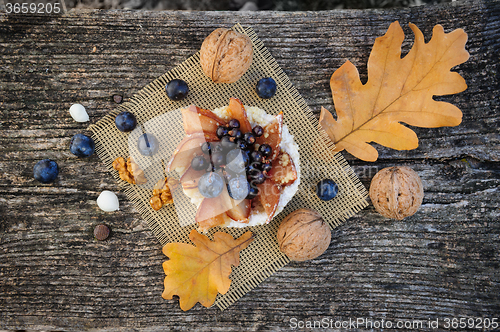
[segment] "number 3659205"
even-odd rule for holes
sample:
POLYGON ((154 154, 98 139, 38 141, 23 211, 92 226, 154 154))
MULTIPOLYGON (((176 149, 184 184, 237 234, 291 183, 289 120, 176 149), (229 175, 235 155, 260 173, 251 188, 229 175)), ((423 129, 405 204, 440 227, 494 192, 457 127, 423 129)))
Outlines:
POLYGON ((37 3, 6 3, 6 13, 25 14, 29 13, 34 14, 49 14, 53 13, 56 14, 61 13, 61 8, 59 3, 55 3, 53 4, 49 3, 43 4, 45 3, 41 3, 35 4, 37 3))

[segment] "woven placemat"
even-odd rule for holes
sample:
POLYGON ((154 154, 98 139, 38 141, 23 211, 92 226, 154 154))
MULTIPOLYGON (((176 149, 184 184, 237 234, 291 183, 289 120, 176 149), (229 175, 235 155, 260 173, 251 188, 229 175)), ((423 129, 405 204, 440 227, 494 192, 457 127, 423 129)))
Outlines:
POLYGON ((342 156, 332 152, 333 146, 324 132, 318 130, 318 121, 297 91, 252 29, 244 29, 238 24, 232 28, 249 36, 253 45, 254 52, 252 65, 242 78, 231 84, 216 84, 204 75, 200 64, 198 52, 178 66, 149 84, 128 102, 121 105, 90 127, 96 144, 96 152, 149 226, 162 245, 172 242, 190 243, 188 235, 195 225, 180 227, 178 211, 193 209, 177 202, 156 212, 149 205, 152 185, 163 176, 163 168, 175 146, 172 142, 164 146, 156 158, 139 160, 140 166, 148 168, 148 178, 152 175, 157 179, 149 179, 147 186, 131 185, 119 179, 118 172, 112 168, 112 161, 118 157, 127 157, 132 154, 134 135, 118 131, 114 123, 115 116, 122 111, 132 112, 137 118, 139 126, 147 125, 150 119, 165 119, 163 126, 148 129, 162 142, 161 136, 179 137, 179 124, 173 124, 169 112, 193 104, 206 109, 213 109, 228 105, 230 96, 238 98, 247 106, 256 106, 271 114, 284 113, 284 121, 300 148, 301 182, 298 191, 282 212, 266 225, 239 229, 215 227, 206 234, 211 238, 216 231, 226 232, 237 238, 249 229, 253 232, 255 239, 248 248, 242 251, 240 265, 232 270, 230 277, 232 283, 229 291, 223 295, 219 294, 215 303, 222 311, 290 261, 279 250, 276 239, 277 229, 282 219, 291 212, 300 208, 310 208, 319 211, 332 229, 367 205, 367 192, 342 156), (171 101, 166 95, 165 90, 166 83, 175 78, 182 79, 188 83, 190 90, 188 97, 180 102, 171 101), (315 193, 316 182, 326 177, 336 181, 340 188, 338 196, 327 202, 319 200, 315 193), (277 82, 277 93, 272 99, 260 99, 255 92, 256 83, 262 77, 271 77, 277 82))

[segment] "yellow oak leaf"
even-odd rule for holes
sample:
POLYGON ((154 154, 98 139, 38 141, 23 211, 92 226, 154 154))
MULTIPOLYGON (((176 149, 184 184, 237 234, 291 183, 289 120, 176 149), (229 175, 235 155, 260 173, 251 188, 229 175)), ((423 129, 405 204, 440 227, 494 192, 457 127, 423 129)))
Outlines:
POLYGON ((162 295, 163 299, 172 299, 172 295, 178 295, 181 309, 186 312, 199 302, 206 307, 213 305, 218 292, 224 294, 228 291, 231 283, 229 276, 231 272, 231 266, 239 266, 239 253, 253 241, 252 232, 248 231, 235 240, 228 233, 218 232, 214 234, 214 241, 210 241, 208 237, 192 230, 189 237, 196 246, 182 243, 170 243, 164 246, 163 253, 170 258, 162 264, 166 276, 164 282, 164 291, 162 295))
POLYGON ((415 36, 414 45, 405 57, 401 58, 401 46, 404 39, 404 33, 397 21, 391 24, 385 35, 376 39, 367 64, 368 76, 367 84, 362 84, 356 67, 348 61, 335 71, 330 80, 330 84, 337 115, 336 121, 328 110, 321 108, 320 125, 336 145, 335 151, 346 150, 354 156, 365 161, 375 161, 378 157, 378 151, 368 142, 375 142, 387 147, 398 150, 410 150, 418 147, 418 138, 414 131, 401 124, 400 121, 412 126, 431 128, 446 126, 456 126, 461 123, 462 113, 457 107, 449 103, 433 100, 433 96, 447 95, 462 92, 467 88, 465 80, 457 73, 450 69, 464 62, 470 57, 465 48, 467 35, 461 28, 445 34, 442 25, 436 25, 433 30, 433 36, 427 44, 422 33, 413 23, 409 25, 415 36))

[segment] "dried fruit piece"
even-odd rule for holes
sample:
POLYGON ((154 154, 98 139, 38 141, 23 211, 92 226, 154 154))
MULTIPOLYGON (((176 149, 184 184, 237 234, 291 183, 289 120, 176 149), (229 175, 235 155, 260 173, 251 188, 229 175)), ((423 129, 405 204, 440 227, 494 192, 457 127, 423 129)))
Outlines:
POLYGON ((186 134, 200 133, 203 132, 215 135, 218 127, 224 125, 224 121, 213 116, 208 116, 207 113, 213 114, 211 111, 205 110, 199 108, 193 105, 189 106, 189 107, 182 109, 183 123, 186 134))
POLYGON ((206 232, 209 229, 214 227, 219 226, 225 223, 224 215, 226 214, 222 213, 221 214, 205 219, 198 221, 198 231, 202 232, 206 232))
POLYGON ((135 163, 131 157, 128 158, 126 163, 123 157, 119 157, 114 160, 112 165, 114 169, 118 171, 121 179, 131 184, 135 184, 140 185, 148 182, 141 168, 135 163))
POLYGON ((248 218, 250 216, 251 210, 251 201, 247 199, 244 199, 237 205, 231 209, 226 212, 226 213, 231 219, 236 220, 241 222, 245 222, 245 223, 249 221, 248 218))
POLYGON ((426 44, 423 34, 415 25, 410 23, 410 27, 415 35, 415 44, 405 57, 401 59, 401 45, 404 39, 404 33, 397 21, 392 23, 385 35, 376 39, 368 61, 368 82, 362 85, 356 67, 349 61, 340 67, 332 76, 330 81, 337 117, 336 121, 330 112, 322 108, 320 119, 320 124, 335 144, 335 151, 346 150, 354 156, 365 161, 375 161, 378 157, 378 151, 368 142, 375 142, 395 150, 410 150, 418 147, 418 139, 414 131, 399 123, 403 122, 413 126, 432 128, 446 126, 456 126, 461 123, 462 113, 456 106, 445 102, 433 100, 433 96, 446 95, 462 92, 467 88, 465 81, 458 73, 449 71, 454 67, 466 61, 470 57, 465 48, 467 35, 461 28, 445 34, 442 26, 436 25, 433 30, 433 38, 426 44))
POLYGON ((293 162, 288 153, 282 152, 274 162, 272 167, 270 171, 268 172, 268 176, 277 184, 284 186, 288 185, 294 182, 297 178, 297 174, 295 166, 293 162))
POLYGON ((237 120, 239 123, 239 130, 244 133, 251 132, 252 128, 250 123, 247 117, 247 114, 243 104, 242 103, 239 99, 235 98, 230 98, 228 109, 231 118, 237 120))
POLYGON ((121 104, 123 100, 123 96, 118 94, 114 94, 112 98, 115 103, 120 104, 121 104))
POLYGON ((190 165, 193 158, 197 155, 202 155, 203 153, 201 149, 202 144, 206 142, 206 141, 210 142, 218 140, 217 136, 210 134, 194 133, 196 134, 187 135, 179 144, 173 154, 166 168, 166 171, 169 172, 179 167, 185 170, 190 165))
POLYGON ((206 172, 205 170, 197 171, 195 170, 190 166, 183 174, 180 179, 183 188, 197 188, 199 180, 206 172))
POLYGON ((196 111, 201 115, 208 117, 222 124, 225 124, 226 122, 211 111, 206 109, 201 109, 203 108, 196 107, 196 111))
POLYGON ((222 215, 232 208, 232 201, 225 187, 219 196, 211 198, 204 198, 199 207, 196 214, 195 219, 199 226, 199 230, 205 232, 208 228, 204 227, 208 222, 207 220, 217 217, 217 221, 211 221, 212 227, 223 224, 224 220, 222 215), (213 223, 218 222, 215 224, 213 223))
POLYGON ((170 243, 164 246, 163 253, 170 259, 162 264, 166 276, 164 282, 164 291, 162 295, 163 299, 172 299, 173 295, 178 295, 180 306, 183 311, 189 310, 199 301, 204 307, 210 307, 214 302, 218 292, 224 295, 229 290, 231 283, 229 276, 231 272, 231 266, 239 266, 239 253, 253 241, 252 233, 248 231, 235 240, 232 236, 226 233, 218 232, 214 234, 214 241, 210 241, 207 236, 200 234, 195 230, 191 230, 189 237, 196 246, 182 243, 170 243))
POLYGON ((263 184, 258 185, 259 191, 258 198, 264 208, 265 211, 268 216, 266 223, 269 223, 273 218, 279 203, 280 196, 281 194, 279 186, 274 183, 271 179, 266 179, 263 184))
POLYGON ((205 74, 215 83, 232 83, 237 81, 245 73, 252 63, 253 51, 251 39, 246 35, 229 29, 218 28, 209 35, 204 41, 201 47, 200 54, 200 60, 201 66, 205 74))
POLYGON ((264 129, 264 134, 257 138, 256 142, 259 146, 263 144, 267 144, 271 147, 272 151, 271 155, 268 159, 272 161, 277 157, 280 152, 280 147, 282 136, 283 117, 283 113, 281 111, 270 124, 268 124, 264 129))

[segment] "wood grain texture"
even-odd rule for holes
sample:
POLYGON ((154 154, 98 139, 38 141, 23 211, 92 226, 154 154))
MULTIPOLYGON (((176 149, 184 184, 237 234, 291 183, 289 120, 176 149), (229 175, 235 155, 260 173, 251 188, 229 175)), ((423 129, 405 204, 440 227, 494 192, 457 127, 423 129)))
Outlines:
POLYGON ((375 320, 441 319, 457 317, 498 317, 500 310, 500 187, 500 108, 499 103, 500 1, 478 1, 407 9, 284 13, 81 11, 59 16, 0 16, 0 329, 77 330, 87 329, 169 331, 290 331, 290 320, 343 320, 360 317, 375 320), (407 35, 402 52, 407 53, 413 41, 408 23, 415 23, 429 40, 433 25, 442 24, 446 32, 462 27, 469 35, 470 60, 456 68, 470 86, 461 94, 437 98, 454 103, 465 113, 459 127, 432 129, 414 128, 421 142, 418 150, 397 152, 380 146, 378 163, 365 163, 346 156, 366 187, 379 168, 405 164, 418 172, 423 181, 425 194, 423 206, 415 215, 399 223, 382 218, 370 206, 332 232, 332 242, 326 253, 314 261, 289 264, 226 310, 198 306, 187 312, 181 312, 177 301, 162 300, 163 278, 161 247, 123 194, 119 194, 121 206, 119 213, 100 212, 95 201, 100 191, 119 189, 96 156, 79 160, 68 151, 69 139, 89 125, 74 122, 67 111, 74 102, 84 104, 93 124, 115 107, 111 95, 122 92, 126 100, 150 82, 198 50, 204 38, 215 28, 239 23, 252 27, 317 115, 322 105, 334 112, 329 84, 330 75, 348 59, 359 68, 362 81, 366 81, 366 62, 376 36, 383 35, 391 22, 399 20, 407 35), (32 170, 37 160, 50 157, 58 162, 61 172, 55 183, 44 186, 33 179, 32 170), (99 223, 108 224, 112 231, 109 239, 101 243, 93 239, 93 227, 99 223))

